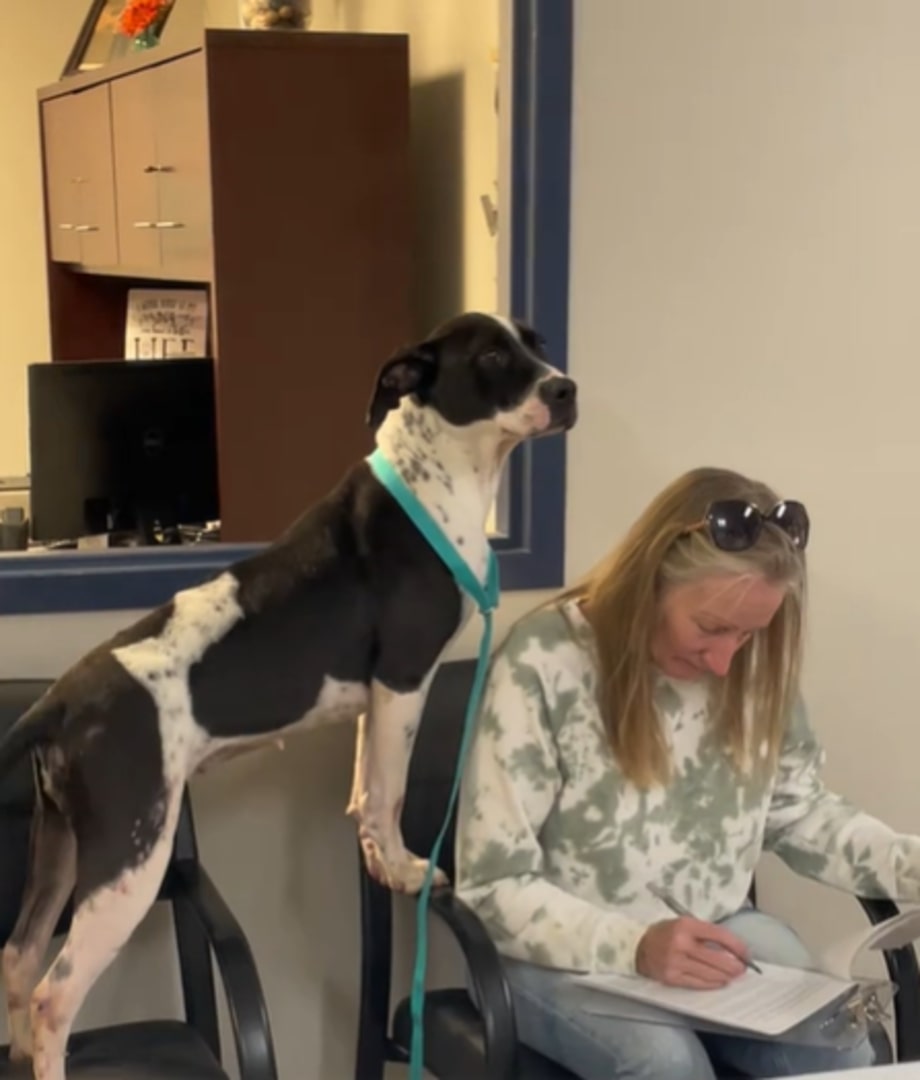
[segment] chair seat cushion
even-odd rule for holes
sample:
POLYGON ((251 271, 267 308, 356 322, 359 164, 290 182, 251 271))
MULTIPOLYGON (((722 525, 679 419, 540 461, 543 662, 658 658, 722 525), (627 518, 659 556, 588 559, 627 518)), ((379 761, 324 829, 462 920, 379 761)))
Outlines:
MULTIPOLYGON (((425 998, 425 1065, 435 1076, 460 1080, 486 1075, 484 1041, 481 1018, 464 989, 448 989, 428 992, 425 998)), ((518 1051, 518 1076, 527 1080, 577 1080, 575 1074, 521 1044, 518 1051)), ((399 1004, 394 1015, 393 1032, 395 1041, 407 1054, 411 1043, 412 1025, 410 1003, 408 998, 399 1004)))
MULTIPOLYGON (((188 1025, 178 1020, 134 1023, 74 1033, 70 1041, 67 1062, 67 1080, 213 1080, 228 1080, 228 1075, 221 1067, 202 1038, 188 1025)), ((32 1080, 31 1066, 11 1065, 4 1050, 0 1068, 0 1079, 5 1080, 32 1080)))

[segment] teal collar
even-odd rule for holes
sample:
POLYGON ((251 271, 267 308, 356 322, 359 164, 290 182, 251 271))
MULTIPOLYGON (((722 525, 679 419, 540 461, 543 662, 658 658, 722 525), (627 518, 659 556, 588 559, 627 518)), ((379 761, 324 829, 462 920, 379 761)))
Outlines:
POLYGON ((497 607, 500 593, 498 565, 494 550, 489 549, 488 564, 485 583, 481 583, 473 573, 469 566, 383 453, 379 449, 366 458, 374 474, 396 500, 410 519, 451 572, 457 583, 476 603, 481 613, 492 611, 497 607))
POLYGON ((449 827, 458 795, 464 766, 484 686, 492 642, 492 615, 498 604, 500 592, 497 557, 490 546, 485 584, 481 583, 390 462, 378 449, 366 459, 374 474, 395 499, 452 573, 459 587, 473 598, 482 614, 484 623, 476 669, 465 716, 453 783, 444 819, 429 856, 429 866, 418 898, 416 932, 416 952, 410 999, 410 1012, 412 1023, 410 1054, 410 1080, 423 1080, 424 1028, 423 1020, 427 958, 428 906, 434 871, 438 864, 442 845, 449 827))

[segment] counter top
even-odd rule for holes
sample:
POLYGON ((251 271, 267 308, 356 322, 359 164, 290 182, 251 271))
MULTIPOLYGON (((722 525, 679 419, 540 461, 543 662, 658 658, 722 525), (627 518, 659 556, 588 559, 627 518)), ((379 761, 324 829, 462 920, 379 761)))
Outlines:
POLYGON ((49 614, 150 608, 169 599, 177 590, 197 584, 231 564, 262 549, 264 544, 202 543, 178 546, 122 548, 99 551, 59 550, 0 553, 0 616, 28 614, 49 614))

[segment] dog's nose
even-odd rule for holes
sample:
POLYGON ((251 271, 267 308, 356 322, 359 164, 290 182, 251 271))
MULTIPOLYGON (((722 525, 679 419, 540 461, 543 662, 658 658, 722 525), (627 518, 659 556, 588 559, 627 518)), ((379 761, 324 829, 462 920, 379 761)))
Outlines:
POLYGON ((576 383, 571 379, 562 375, 549 377, 540 384, 538 394, 541 401, 549 408, 551 430, 570 430, 575 424, 577 415, 576 394, 576 383))
POLYGON ((570 378, 563 376, 553 376, 540 383, 539 394, 540 399, 552 409, 567 406, 574 404, 576 396, 576 383, 570 378))

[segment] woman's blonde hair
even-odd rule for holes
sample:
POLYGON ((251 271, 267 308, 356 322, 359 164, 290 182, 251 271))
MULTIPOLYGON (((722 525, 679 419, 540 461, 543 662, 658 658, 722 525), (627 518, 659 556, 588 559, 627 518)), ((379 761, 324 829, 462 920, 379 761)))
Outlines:
POLYGON ((653 700, 652 642, 660 615, 662 590, 717 575, 758 575, 787 589, 784 600, 767 628, 754 634, 735 654, 727 677, 715 681, 711 693, 712 716, 737 768, 774 768, 787 720, 799 691, 806 587, 805 557, 783 530, 767 522, 754 546, 744 552, 724 552, 714 545, 706 528, 698 528, 712 502, 733 499, 748 501, 767 514, 779 500, 770 487, 725 469, 701 468, 686 473, 655 497, 618 546, 586 578, 563 595, 581 598, 597 641, 599 703, 613 751, 623 772, 640 787, 666 782, 670 774, 670 755, 653 700))

